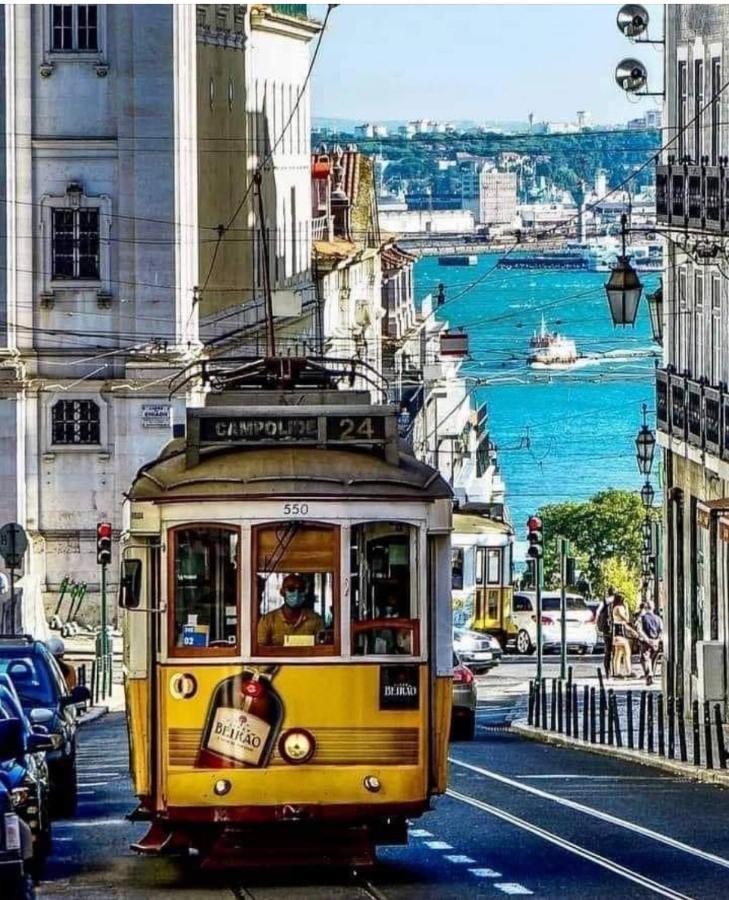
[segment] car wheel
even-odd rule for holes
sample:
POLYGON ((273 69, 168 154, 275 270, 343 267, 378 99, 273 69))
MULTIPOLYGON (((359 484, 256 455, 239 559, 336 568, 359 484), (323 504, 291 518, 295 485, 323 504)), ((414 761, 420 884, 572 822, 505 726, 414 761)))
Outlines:
POLYGON ((14 880, 10 887, 9 900, 35 900, 36 896, 35 888, 32 876, 28 872, 14 880))
POLYGON ((57 793, 55 807, 58 815, 63 818, 71 818, 75 816, 77 807, 77 769, 75 755, 64 767, 61 783, 56 786, 57 793))
POLYGON ((534 647, 527 631, 523 629, 518 632, 516 640, 516 646, 517 652, 521 655, 527 655, 534 652, 534 647))

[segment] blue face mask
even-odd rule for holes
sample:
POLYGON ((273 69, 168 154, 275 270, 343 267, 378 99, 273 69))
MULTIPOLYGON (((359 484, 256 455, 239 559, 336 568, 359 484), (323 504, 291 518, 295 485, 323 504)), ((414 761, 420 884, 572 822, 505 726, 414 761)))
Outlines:
POLYGON ((289 608, 296 609, 302 607, 305 601, 305 596, 303 591, 293 590, 286 590, 284 593, 284 602, 289 608))

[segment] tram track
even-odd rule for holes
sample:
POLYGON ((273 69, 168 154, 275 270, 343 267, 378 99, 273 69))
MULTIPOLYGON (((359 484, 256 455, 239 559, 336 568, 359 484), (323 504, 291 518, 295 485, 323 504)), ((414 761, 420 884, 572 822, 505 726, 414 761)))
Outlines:
MULTIPOLYGON (((299 885, 295 882, 284 885, 238 884, 230 886, 233 896, 238 900, 296 900, 311 897, 313 892, 319 892, 323 884, 319 881, 315 886, 302 881, 299 885)), ((335 878, 326 881, 327 897, 336 898, 343 900, 390 900, 387 894, 374 884, 366 874, 356 868, 339 879, 335 878)))

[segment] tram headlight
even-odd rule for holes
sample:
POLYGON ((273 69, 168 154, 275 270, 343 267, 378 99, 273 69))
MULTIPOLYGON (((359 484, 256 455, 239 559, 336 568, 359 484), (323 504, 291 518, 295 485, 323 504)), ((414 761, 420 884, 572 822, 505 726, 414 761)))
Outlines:
POLYGON ((375 776, 370 775, 365 777, 363 783, 365 788, 369 791, 373 793, 378 793, 381 789, 381 783, 379 779, 375 776))
POLYGON ((313 735, 304 729, 290 729, 281 736, 278 747, 280 754, 285 761, 291 764, 299 764, 307 762, 314 755, 315 745, 315 741, 313 735))
POLYGON ((226 779, 220 779, 214 783, 214 793, 218 796, 223 796, 227 795, 230 791, 232 786, 230 781, 226 779))

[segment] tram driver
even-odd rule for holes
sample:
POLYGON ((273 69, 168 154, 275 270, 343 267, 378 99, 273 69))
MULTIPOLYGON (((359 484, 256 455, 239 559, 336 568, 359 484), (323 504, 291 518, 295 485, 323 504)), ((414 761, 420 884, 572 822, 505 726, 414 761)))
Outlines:
POLYGON ((284 646, 289 644, 288 637, 311 636, 311 645, 315 643, 316 637, 324 628, 324 621, 320 615, 306 606, 307 597, 305 580, 298 574, 292 573, 286 575, 282 582, 280 592, 284 603, 277 608, 263 615, 258 622, 258 643, 263 646, 284 646))

